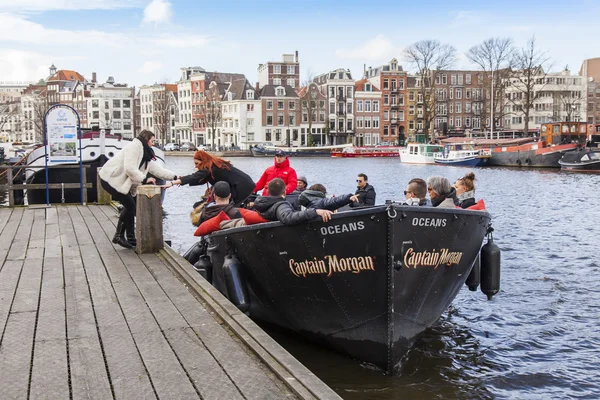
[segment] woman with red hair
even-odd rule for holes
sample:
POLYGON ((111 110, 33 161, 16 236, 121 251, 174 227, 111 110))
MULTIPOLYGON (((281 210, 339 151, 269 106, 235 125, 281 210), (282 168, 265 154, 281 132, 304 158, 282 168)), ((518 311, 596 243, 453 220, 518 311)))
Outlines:
POLYGON ((198 150, 194 156, 194 163, 197 171, 192 174, 182 177, 165 185, 169 187, 177 184, 194 186, 209 183, 211 186, 220 181, 225 181, 230 185, 232 202, 236 205, 239 205, 253 192, 255 185, 251 177, 242 171, 232 166, 230 162, 219 157, 213 156, 203 150, 198 150))

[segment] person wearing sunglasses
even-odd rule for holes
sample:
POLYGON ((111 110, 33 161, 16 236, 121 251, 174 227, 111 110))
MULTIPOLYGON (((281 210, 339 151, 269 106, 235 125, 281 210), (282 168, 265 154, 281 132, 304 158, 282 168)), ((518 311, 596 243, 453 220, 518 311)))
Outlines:
POLYGON ((349 207, 356 208, 371 206, 375 206, 376 194, 374 187, 368 183, 368 178, 366 174, 360 173, 357 178, 357 189, 355 193, 358 197, 358 202, 352 202, 349 207))
POLYGON ((427 194, 427 184, 423 179, 415 178, 408 182, 407 188, 404 193, 406 199, 405 204, 409 205, 420 206, 430 206, 432 205, 430 200, 426 198, 427 194))

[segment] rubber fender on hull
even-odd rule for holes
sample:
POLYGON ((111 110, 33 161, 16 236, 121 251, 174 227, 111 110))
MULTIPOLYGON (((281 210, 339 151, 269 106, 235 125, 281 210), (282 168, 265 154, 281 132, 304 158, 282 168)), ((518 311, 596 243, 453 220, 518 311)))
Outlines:
POLYGON ((517 165, 520 166, 521 166, 522 163, 520 159, 519 158, 516 162, 517 165))
POLYGON ((488 300, 491 300, 493 296, 499 292, 500 288, 501 255, 501 252, 499 247, 493 243, 493 239, 489 238, 487 243, 482 247, 480 255, 481 259, 481 291, 487 295, 488 300))
POLYGON ((481 281, 481 267, 480 258, 479 254, 476 258, 470 273, 465 283, 468 287, 470 291, 476 291, 481 281))
POLYGON ((211 261, 209 257, 205 255, 201 255, 199 259, 193 266, 194 269, 210 283, 212 284, 213 266, 211 261))
POLYGON ((201 241, 199 241, 193 245, 183 256, 190 264, 194 265, 199 260, 201 256, 206 254, 206 245, 201 241))
POLYGON ((531 161, 528 157, 525 161, 525 165, 529 166, 530 164, 531 166, 531 161))
POLYGON ((222 267, 224 275, 228 298, 239 310, 245 313, 250 309, 250 300, 246 283, 243 273, 243 267, 240 261, 236 257, 230 256, 226 256, 222 267))

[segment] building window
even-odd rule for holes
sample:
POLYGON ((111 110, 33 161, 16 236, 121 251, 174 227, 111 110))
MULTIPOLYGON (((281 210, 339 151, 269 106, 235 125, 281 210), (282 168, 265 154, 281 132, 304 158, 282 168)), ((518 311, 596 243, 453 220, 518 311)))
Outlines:
POLYGON ((463 85, 463 76, 464 75, 460 74, 458 76, 458 85, 463 85))
POLYGON ((113 107, 116 108, 120 108, 121 104, 121 101, 119 100, 113 100, 113 107))
POLYGON ((409 101, 413 101, 415 100, 414 91, 410 91, 409 94, 409 101))
POLYGON ((276 129, 275 132, 275 141, 281 141, 281 129, 276 129))
POLYGON ((267 100, 267 104, 266 109, 268 110, 272 110, 273 108, 273 101, 271 100, 267 100))
POLYGON ((285 96, 285 89, 282 87, 280 87, 276 89, 276 95, 279 96, 285 96))
POLYGON ((383 82, 383 89, 389 89, 389 81, 388 79, 384 79, 383 82))
POLYGON ((284 114, 282 113, 278 113, 278 126, 283 126, 284 124, 284 114))
POLYGON ((373 116, 373 128, 377 128, 378 130, 379 126, 379 116, 375 116, 374 118, 373 116))
POLYGON ((131 112, 129 111, 123 111, 123 119, 131 119, 131 112))
POLYGON ((121 119, 121 112, 116 110, 114 111, 113 112, 113 118, 116 119, 121 119))
POLYGON ((281 74, 281 65, 277 64, 273 65, 273 74, 281 74))
POLYGON ((288 104, 288 108, 291 110, 295 110, 296 109, 295 105, 295 101, 291 101, 291 99, 288 104))
POLYGON ((388 136, 389 134, 389 126, 385 125, 384 126, 383 132, 384 136, 388 136))
POLYGON ((363 128, 363 117, 358 117, 356 121, 357 123, 356 127, 359 128, 363 128))
POLYGON ((295 79, 291 78, 286 80, 288 86, 291 86, 293 89, 295 86, 295 79))
POLYGON ((451 85, 456 85, 457 81, 457 78, 455 74, 454 74, 452 75, 451 76, 451 85))
POLYGON ((290 126, 292 126, 296 125, 295 116, 294 114, 289 114, 288 117, 288 121, 290 126))
POLYGON ((389 95, 385 94, 384 97, 384 105, 389 105, 389 95))
POLYGON ((247 111, 254 111, 254 104, 247 104, 247 111))
POLYGON ((93 111, 93 119, 99 119, 99 111, 93 111))
POLYGON ((373 101, 373 112, 379 112, 379 101, 373 101))
POLYGON ((370 112, 371 110, 371 101, 365 101, 364 106, 364 111, 366 112, 370 112))
POLYGON ((274 78, 273 81, 273 85, 281 85, 281 79, 279 78, 274 78))
POLYGON ((466 74, 465 77, 465 82, 467 85, 471 84, 471 74, 466 74))
POLYGON ((389 119, 389 111, 385 110, 384 113, 384 121, 388 121, 389 119))
POLYGON ((99 106, 99 101, 97 100, 92 100, 92 108, 98 108, 99 106))
POLYGON ((265 132, 265 140, 267 141, 271 141, 272 139, 271 129, 266 129, 265 132))
POLYGON ((267 126, 272 126, 273 124, 273 114, 271 113, 267 113, 267 117, 266 115, 267 121, 267 126))
POLYGON ((288 65, 287 68, 287 74, 290 75, 294 75, 295 73, 295 66, 293 65, 288 65))
POLYGON ((283 110, 284 108, 284 101, 282 100, 280 100, 276 103, 278 103, 278 110, 283 110))

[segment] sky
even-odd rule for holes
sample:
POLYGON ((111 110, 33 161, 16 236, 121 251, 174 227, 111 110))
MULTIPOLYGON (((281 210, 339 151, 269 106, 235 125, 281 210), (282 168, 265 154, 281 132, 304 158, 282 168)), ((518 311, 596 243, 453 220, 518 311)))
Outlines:
POLYGON ((600 0, 573 0, 569 2, 550 0, 505 0, 497 2, 437 0, 433 1, 375 0, 366 1, 288 0, 228 0, 0 0, 0 81, 35 81, 48 76, 49 65, 53 64, 59 69, 73 69, 90 79, 94 71, 102 83, 111 75, 117 82, 137 86, 162 82, 178 82, 181 67, 199 66, 209 71, 244 73, 252 84, 258 79, 257 64, 281 60, 281 55, 299 52, 301 79, 339 68, 350 69, 354 78, 360 80, 365 65, 375 67, 397 58, 407 71, 413 69, 402 57, 403 49, 419 40, 432 39, 455 46, 457 53, 456 69, 477 69, 463 56, 469 48, 491 37, 510 37, 518 48, 535 35, 537 45, 551 58, 554 70, 561 70, 567 66, 576 74, 583 60, 600 56, 599 33, 600 0))

